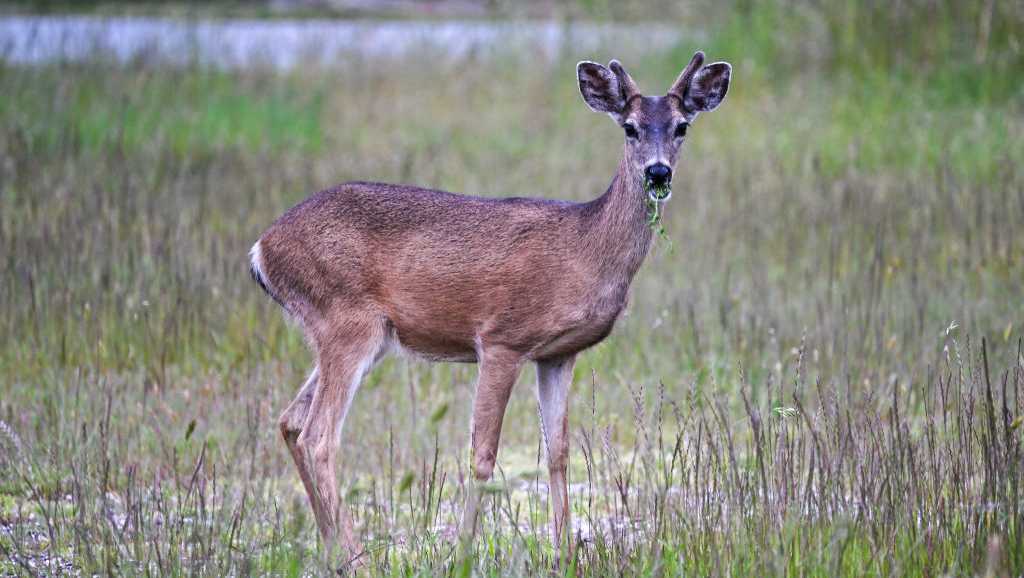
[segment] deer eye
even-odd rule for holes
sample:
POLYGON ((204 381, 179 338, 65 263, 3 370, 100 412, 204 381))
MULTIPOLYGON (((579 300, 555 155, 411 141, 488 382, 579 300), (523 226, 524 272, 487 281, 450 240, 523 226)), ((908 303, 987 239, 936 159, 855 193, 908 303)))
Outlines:
POLYGON ((639 138, 638 132, 635 126, 628 123, 623 125, 624 130, 627 138, 631 139, 635 139, 639 138))
POLYGON ((689 123, 683 122, 676 126, 674 134, 675 138, 681 138, 686 135, 689 123))

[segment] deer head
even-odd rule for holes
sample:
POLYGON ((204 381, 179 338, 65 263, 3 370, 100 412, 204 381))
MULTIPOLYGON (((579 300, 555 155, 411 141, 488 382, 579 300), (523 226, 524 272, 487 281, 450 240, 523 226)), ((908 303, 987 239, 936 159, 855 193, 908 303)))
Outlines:
POLYGON ((665 95, 649 97, 641 94, 635 82, 617 60, 612 60, 607 67, 588 61, 580 62, 576 68, 580 90, 587 105, 594 111, 607 113, 624 129, 626 141, 625 150, 626 160, 644 179, 645 188, 654 200, 666 200, 670 194, 673 169, 690 126, 701 112, 710 111, 718 107, 727 94, 732 67, 723 61, 703 66, 704 54, 698 50, 665 95))

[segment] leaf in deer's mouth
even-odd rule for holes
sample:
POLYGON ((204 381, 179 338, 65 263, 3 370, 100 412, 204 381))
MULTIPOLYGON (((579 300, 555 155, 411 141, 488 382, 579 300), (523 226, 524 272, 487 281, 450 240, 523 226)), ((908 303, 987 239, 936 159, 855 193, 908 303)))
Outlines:
POLYGON ((645 179, 644 186, 645 184, 645 189, 652 201, 666 201, 671 195, 671 186, 669 182, 659 184, 655 184, 650 181, 645 179))

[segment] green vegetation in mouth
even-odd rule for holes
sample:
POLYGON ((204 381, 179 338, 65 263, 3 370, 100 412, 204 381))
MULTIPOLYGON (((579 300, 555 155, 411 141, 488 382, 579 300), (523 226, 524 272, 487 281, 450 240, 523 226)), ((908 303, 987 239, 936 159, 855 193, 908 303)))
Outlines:
POLYGON ((668 198, 671 194, 671 188, 670 183, 666 183, 659 185, 657 185, 648 180, 645 180, 644 187, 650 198, 656 201, 662 201, 668 198))
POLYGON ((666 183, 661 185, 656 185, 645 179, 644 184, 644 188, 647 195, 645 200, 647 205, 648 225, 660 237, 670 244, 672 243, 668 236, 661 218, 660 203, 667 199, 671 193, 671 189, 670 184, 666 183))

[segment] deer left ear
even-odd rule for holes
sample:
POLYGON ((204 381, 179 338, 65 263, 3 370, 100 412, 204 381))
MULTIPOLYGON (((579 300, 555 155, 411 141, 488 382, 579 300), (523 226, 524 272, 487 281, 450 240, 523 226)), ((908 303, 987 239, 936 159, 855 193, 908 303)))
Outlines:
POLYGON ((683 96, 683 103, 686 108, 695 112, 702 112, 711 111, 718 107, 725 98, 730 84, 731 70, 731 65, 725 62, 718 62, 702 67, 694 73, 683 96))

